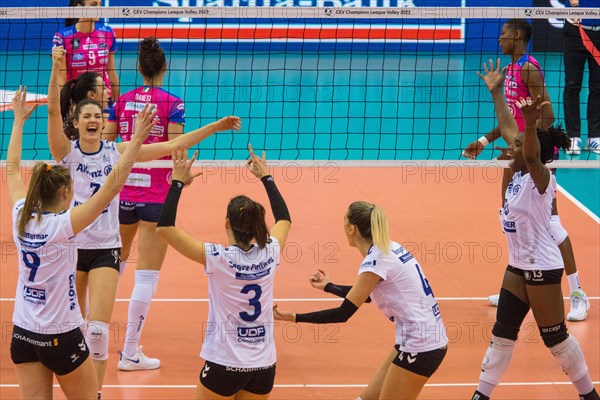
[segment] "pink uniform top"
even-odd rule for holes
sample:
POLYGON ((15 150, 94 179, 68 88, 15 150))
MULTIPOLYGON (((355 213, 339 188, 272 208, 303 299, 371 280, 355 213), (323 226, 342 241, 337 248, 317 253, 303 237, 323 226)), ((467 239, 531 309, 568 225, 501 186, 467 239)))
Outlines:
POLYGON ((523 66, 527 61, 537 68, 538 68, 544 80, 542 68, 536 59, 529 55, 525 54, 520 59, 513 63, 509 64, 506 73, 504 84, 504 92, 507 102, 509 108, 517 123, 520 132, 525 131, 525 122, 521 111, 515 104, 520 97, 526 98, 531 95, 526 84, 522 81, 521 72, 523 66))
POLYGON ((90 33, 84 33, 77 31, 76 25, 69 26, 56 33, 53 38, 53 47, 59 46, 63 46, 67 53, 67 80, 73 79, 85 72, 96 72, 101 75, 106 85, 110 89, 110 83, 107 68, 109 54, 116 52, 116 40, 115 35, 111 27, 96 22, 94 30, 90 33))
MULTIPOLYGON (((147 103, 157 106, 159 122, 154 126, 144 144, 164 142, 168 141, 168 125, 174 123, 185 124, 185 117, 184 104, 182 99, 171 94, 159 87, 142 86, 123 94, 111 109, 108 121, 117 123, 117 131, 123 141, 130 141, 131 137, 135 130, 135 117, 147 103)), ((133 168, 128 180, 121 193, 121 201, 140 203, 164 203, 170 184, 171 168, 133 168)), ((170 156, 161 158, 168 160, 170 156)))

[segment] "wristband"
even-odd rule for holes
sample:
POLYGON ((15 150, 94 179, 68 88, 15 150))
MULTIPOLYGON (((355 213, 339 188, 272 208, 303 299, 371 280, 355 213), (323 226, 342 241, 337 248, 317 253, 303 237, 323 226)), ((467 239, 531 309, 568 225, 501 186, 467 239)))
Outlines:
POLYGON ((478 143, 479 141, 483 146, 484 147, 485 147, 490 143, 488 139, 487 139, 485 135, 481 137, 478 139, 478 143))

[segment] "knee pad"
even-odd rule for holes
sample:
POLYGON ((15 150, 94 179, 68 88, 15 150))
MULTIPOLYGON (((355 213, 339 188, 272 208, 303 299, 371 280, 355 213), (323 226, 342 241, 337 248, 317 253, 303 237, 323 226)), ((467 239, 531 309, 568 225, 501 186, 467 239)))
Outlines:
POLYGON ((566 340, 568 336, 566 325, 565 325, 564 321, 559 324, 554 326, 548 327, 544 327, 538 326, 542 340, 543 340, 546 347, 550 348, 566 340))
POLYGON ((517 340, 519 330, 522 323, 530 309, 529 305, 525 303, 511 292, 505 289, 501 289, 498 306, 496 322, 492 331, 493 335, 498 337, 515 341, 517 340))
POLYGON ((93 360, 99 361, 108 359, 109 337, 109 328, 108 323, 100 321, 90 321, 87 328, 86 337, 90 352, 93 360))
POLYGON ((516 342, 516 341, 504 338, 493 336, 489 347, 484 357, 481 367, 480 381, 482 381, 494 385, 498 385, 502 376, 509 364, 516 342))
POLYGON ((567 238, 568 234, 562 225, 560 220, 560 216, 556 215, 552 215, 550 219, 550 227, 551 235, 557 245, 563 244, 561 243, 567 238))
POLYGON ((584 377, 588 372, 588 368, 585 361, 584 356, 578 342, 574 336, 569 335, 565 340, 550 348, 550 350, 561 366, 563 370, 568 376, 570 380, 574 382, 584 377))

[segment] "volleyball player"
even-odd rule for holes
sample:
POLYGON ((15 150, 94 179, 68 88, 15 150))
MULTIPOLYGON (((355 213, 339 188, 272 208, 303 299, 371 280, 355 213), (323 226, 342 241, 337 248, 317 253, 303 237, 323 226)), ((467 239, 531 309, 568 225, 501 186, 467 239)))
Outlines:
MULTIPOLYGON (((66 69, 61 71, 57 78, 61 87, 67 81, 75 78, 85 72, 95 72, 101 75, 113 99, 118 98, 119 94, 119 80, 115 69, 114 54, 116 50, 116 38, 111 26, 100 23, 98 18, 83 18, 79 19, 67 19, 65 23, 66 27, 54 34, 52 47, 63 46, 67 52, 66 69)), ((69 6, 74 7, 99 7, 103 4, 101 0, 71 0, 69 6)))
MULTIPOLYGON (((525 20, 519 19, 510 19, 503 25, 499 43, 503 54, 511 56, 511 64, 507 67, 504 83, 504 93, 509 108, 516 121, 520 133, 525 130, 525 123, 521 111, 515 105, 520 96, 525 98, 529 96, 533 98, 540 96, 544 102, 551 102, 545 84, 542 69, 538 61, 526 52, 532 33, 531 25, 525 20)), ((556 199, 554 199, 550 226, 552 230, 552 236, 558 245, 565 264, 565 270, 570 288, 570 311, 566 318, 571 321, 581 321, 586 319, 590 304, 585 293, 581 288, 572 245, 570 238, 561 223, 557 210, 556 199)), ((499 138, 501 134, 497 126, 489 133, 467 146, 463 153, 466 158, 476 158, 487 144, 499 138)), ((542 111, 541 117, 537 122, 537 126, 542 129, 546 129, 552 125, 555 119, 552 107, 545 107, 542 111)), ((499 295, 494 295, 489 298, 492 305, 497 305, 499 295)), ((558 149, 555 153, 555 157, 558 158, 558 149)))
POLYGON ((249 170, 264 184, 276 222, 269 231, 265 221, 265 210, 262 205, 245 196, 237 196, 231 199, 227 207, 225 225, 228 241, 227 246, 197 240, 175 225, 178 202, 184 185, 192 179, 190 168, 196 156, 188 161, 186 151, 181 149, 173 154, 173 180, 158 222, 158 234, 164 237, 170 245, 186 257, 203 265, 209 284, 209 312, 206 335, 201 354, 205 360, 197 386, 197 399, 267 399, 272 389, 275 375, 276 351, 273 335, 273 294, 274 276, 279 266, 281 250, 285 245, 291 224, 289 211, 267 167, 264 152, 262 158, 257 157, 250 146, 249 170))
MULTIPOLYGON (((134 287, 129 305, 127 330, 121 359, 117 367, 122 370, 137 370, 154 369, 160 367, 160 361, 155 358, 135 359, 140 339, 147 320, 152 298, 158 285, 159 273, 165 258, 167 247, 166 241, 156 234, 156 224, 170 185, 171 170, 166 168, 133 168, 131 177, 120 195, 120 206, 119 217, 122 242, 121 269, 122 274, 130 254, 133 239, 139 229, 138 250, 138 260, 134 287)), ((155 36, 141 40, 139 46, 138 69, 143 78, 143 85, 126 93, 119 98, 112 109, 102 137, 108 140, 115 140, 118 134, 123 142, 130 140, 133 132, 135 119, 141 104, 148 102, 157 106, 159 121, 147 139, 147 143, 157 143, 172 140, 182 134, 185 122, 185 113, 183 100, 161 88, 167 66, 164 52, 155 36)), ((163 159, 170 159, 169 155, 163 159)))
POLYGON ((556 178, 544 164, 553 161, 555 147, 566 149, 570 144, 570 140, 561 127, 551 127, 543 131, 536 124, 541 116, 541 109, 551 106, 549 102, 541 102, 541 96, 534 100, 521 98, 515 104, 521 111, 526 125, 523 133, 518 127, 501 92, 504 70, 500 70, 499 59, 495 67, 490 59, 490 67, 484 64, 485 76, 481 75, 492 95, 501 134, 508 145, 509 166, 513 173, 503 178, 503 203, 499 213, 509 250, 509 263, 505 273, 500 294, 496 319, 492 332, 492 339, 482 363, 479 384, 472 400, 488 400, 509 364, 520 328, 528 312, 532 310, 543 341, 574 385, 582 400, 596 400, 600 399, 594 387, 581 349, 576 339, 567 333, 561 283, 564 264, 558 247, 551 234, 550 219, 553 199, 556 195, 556 178))
MULTIPOLYGON (((119 200, 118 195, 95 222, 77 237, 78 255, 76 285, 81 308, 85 310, 84 303, 85 295, 89 287, 89 325, 87 337, 98 376, 99 390, 102 386, 108 353, 109 335, 108 330, 117 290, 121 243, 118 220, 119 200)), ((129 142, 116 143, 101 140, 103 122, 101 106, 93 100, 86 99, 79 103, 74 113, 73 125, 79 132, 79 140, 71 141, 64 135, 57 93, 57 62, 54 62, 50 80, 48 102, 49 125, 48 136, 50 151, 56 161, 71 167, 74 184, 74 205, 81 204, 95 194, 104 183, 108 174, 127 147, 129 142)), ((192 146, 219 130, 240 129, 240 120, 236 117, 227 117, 168 142, 143 145, 137 157, 137 161, 149 161, 166 155, 179 146, 192 146)), ((145 359, 140 349, 133 357, 138 360, 145 359)), ((53 57, 62 57, 58 52, 53 52, 53 57)))
POLYGON ((90 351, 80 327, 84 324, 78 302, 75 286, 75 236, 93 223, 122 188, 141 147, 153 124, 154 114, 145 109, 140 113, 135 137, 121 157, 118 163, 94 196, 79 206, 71 209, 74 192, 74 183, 66 167, 38 162, 33 170, 28 190, 23 182, 20 169, 23 125, 34 109, 26 107, 26 89, 19 88, 13 99, 13 107, 15 118, 6 161, 11 171, 6 175, 9 199, 12 209, 13 235, 19 254, 19 272, 13 317, 14 325, 11 344, 11 358, 15 366, 21 397, 25 399, 52 399, 54 374, 68 399, 84 399, 91 400, 96 398, 97 380, 93 364, 89 358, 90 351))
POLYGON ((365 201, 357 201, 350 205, 344 219, 344 229, 349 245, 356 248, 364 258, 359 268, 357 281, 353 287, 332 284, 323 270, 310 277, 312 286, 346 299, 339 307, 310 313, 300 314, 278 310, 276 304, 274 310, 275 320, 321 324, 346 322, 366 300, 372 298, 384 315, 396 324, 396 344, 361 395, 359 399, 417 399, 424 385, 437 369, 446 355, 448 341, 439 308, 431 287, 416 259, 399 244, 389 239, 387 218, 381 208, 365 201))

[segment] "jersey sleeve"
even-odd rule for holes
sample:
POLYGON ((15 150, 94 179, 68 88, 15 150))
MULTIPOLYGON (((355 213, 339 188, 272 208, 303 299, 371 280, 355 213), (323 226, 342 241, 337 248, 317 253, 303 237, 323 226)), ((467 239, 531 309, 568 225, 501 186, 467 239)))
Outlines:
POLYGON ((184 125, 185 123, 185 106, 183 100, 179 99, 177 99, 177 100, 173 105, 170 111, 169 118, 169 123, 178 123, 184 125))
POLYGON ((223 258, 223 247, 217 244, 211 243, 204 243, 206 259, 205 270, 206 275, 213 274, 218 264, 223 258))
POLYGON ((61 46, 65 46, 63 34, 60 32, 56 32, 53 37, 53 43, 52 48, 54 47, 61 46))
POLYGON ((379 276, 385 281, 387 278, 387 272, 385 267, 385 263, 383 258, 379 257, 379 253, 378 250, 374 249, 371 254, 367 255, 367 256, 363 261, 359 269, 358 275, 367 272, 371 272, 379 276))
POLYGON ((115 53, 117 49, 116 42, 116 36, 113 29, 111 27, 107 26, 108 29, 110 33, 111 40, 111 44, 109 49, 109 53, 115 53))
POLYGON ((119 103, 118 100, 110 109, 108 118, 108 122, 116 122, 116 117, 117 111, 116 113, 116 108, 119 103))
POLYGON ((56 231, 54 236, 53 241, 62 242, 69 240, 75 236, 72 225, 71 218, 71 209, 63 212, 52 216, 57 219, 55 226, 56 226, 56 231))

